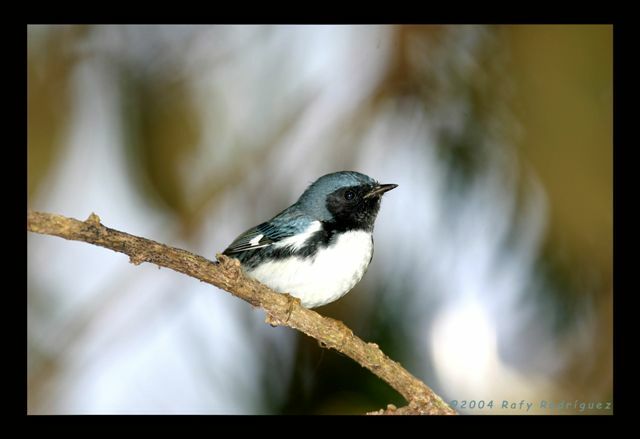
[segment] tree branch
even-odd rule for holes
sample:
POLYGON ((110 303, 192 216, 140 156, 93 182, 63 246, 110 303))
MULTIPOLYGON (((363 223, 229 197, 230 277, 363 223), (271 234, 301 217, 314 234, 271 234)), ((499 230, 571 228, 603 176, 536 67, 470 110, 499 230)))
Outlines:
POLYGON ((387 409, 371 413, 378 414, 404 413, 413 414, 456 414, 453 410, 425 384, 413 376, 398 363, 387 357, 375 343, 367 343, 355 336, 351 330, 341 322, 321 315, 302 306, 299 300, 287 294, 276 293, 258 282, 245 276, 237 260, 217 254, 219 263, 212 262, 200 256, 147 239, 135 236, 102 226, 98 216, 92 213, 85 222, 54 214, 29 211, 27 218, 27 230, 37 233, 57 236, 70 240, 82 241, 107 248, 128 255, 132 263, 136 265, 147 262, 177 271, 222 289, 264 310, 267 314, 266 322, 272 325, 287 326, 298 330, 319 341, 321 346, 339 351, 368 369, 395 389, 408 401, 409 405, 398 409, 390 405, 387 409))

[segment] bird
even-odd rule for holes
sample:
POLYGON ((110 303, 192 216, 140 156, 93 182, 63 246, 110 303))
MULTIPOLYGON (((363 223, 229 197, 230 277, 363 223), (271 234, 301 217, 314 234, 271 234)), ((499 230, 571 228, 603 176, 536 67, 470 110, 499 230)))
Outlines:
POLYGON ((287 293, 298 298, 304 307, 313 308, 328 304, 344 296, 362 279, 373 257, 374 246, 373 231, 383 194, 397 187, 397 184, 381 184, 367 175, 353 171, 341 171, 324 175, 312 183, 303 193, 296 202, 270 219, 242 233, 224 250, 223 255, 239 260, 242 268, 247 275, 280 293, 287 293))

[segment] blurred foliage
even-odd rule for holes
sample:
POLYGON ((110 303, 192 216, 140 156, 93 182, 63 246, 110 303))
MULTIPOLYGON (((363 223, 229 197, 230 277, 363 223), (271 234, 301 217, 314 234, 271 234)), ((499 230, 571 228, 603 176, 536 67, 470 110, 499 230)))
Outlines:
POLYGON ((28 140, 27 149, 28 171, 27 180, 28 196, 33 196, 50 169, 56 162, 56 158, 63 146, 63 135, 68 121, 71 108, 70 77, 77 60, 77 55, 73 48, 86 34, 88 28, 81 26, 59 26, 52 29, 37 27, 30 32, 28 40, 27 63, 27 132, 28 140))
POLYGON ((132 155, 132 159, 128 162, 132 168, 131 172, 142 184, 138 187, 146 189, 145 198, 159 201, 161 206, 177 216, 180 223, 187 222, 191 213, 188 205, 189 195, 186 185, 185 171, 187 158, 195 152, 200 140, 199 113, 194 104, 186 79, 178 76, 173 72, 161 74, 155 71, 132 72, 125 68, 122 76, 124 101, 125 142, 126 148, 132 155))
POLYGON ((517 143, 524 161, 534 169, 545 189, 549 205, 548 234, 539 257, 539 269, 548 286, 540 291, 551 292, 559 331, 565 328, 581 314, 591 314, 594 323, 592 350, 576 352, 576 344, 567 339, 566 350, 573 353, 572 365, 565 371, 566 383, 584 397, 611 392, 613 319, 612 310, 613 264, 613 56, 612 25, 575 25, 571 26, 510 26, 503 29, 511 58, 512 74, 517 86, 517 98, 512 99, 512 108, 522 128, 517 143))
POLYGON ((510 26, 505 29, 504 38, 509 47, 513 77, 517 85, 517 99, 513 99, 513 109, 523 127, 518 143, 522 156, 535 170, 545 187, 550 207, 549 212, 550 238, 557 250, 576 262, 570 265, 578 267, 597 267, 597 271, 602 272, 604 284, 610 284, 612 272, 613 194, 613 133, 612 128, 613 106, 613 57, 612 26, 604 25, 593 26, 577 25, 573 26, 510 26))

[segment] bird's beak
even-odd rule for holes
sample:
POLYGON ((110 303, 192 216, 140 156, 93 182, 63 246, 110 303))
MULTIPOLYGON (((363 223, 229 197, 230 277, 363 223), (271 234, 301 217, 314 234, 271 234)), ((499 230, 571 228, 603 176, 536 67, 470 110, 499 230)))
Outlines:
POLYGON ((365 199, 376 196, 380 196, 386 192, 391 190, 397 187, 399 185, 395 184, 379 184, 375 186, 374 186, 371 191, 368 192, 364 197, 365 199))

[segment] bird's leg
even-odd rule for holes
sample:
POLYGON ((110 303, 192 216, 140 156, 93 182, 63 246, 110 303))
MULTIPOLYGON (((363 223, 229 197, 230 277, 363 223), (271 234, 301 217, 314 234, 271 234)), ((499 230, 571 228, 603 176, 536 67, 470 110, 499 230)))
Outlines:
POLYGON ((301 304, 300 299, 297 298, 285 292, 284 295, 287 299, 287 307, 285 313, 287 317, 283 320, 271 314, 266 314, 265 322, 273 327, 284 325, 286 325, 290 319, 291 315, 293 311, 294 305, 296 303, 301 304))
POLYGON ((301 300, 287 293, 285 294, 288 299, 287 317, 285 321, 286 324, 289 320, 293 311, 294 304, 296 303, 301 304, 301 300))

